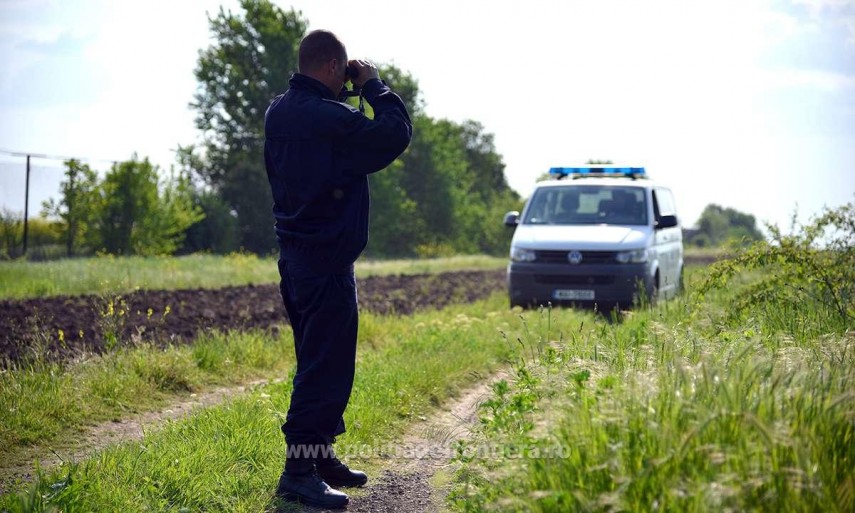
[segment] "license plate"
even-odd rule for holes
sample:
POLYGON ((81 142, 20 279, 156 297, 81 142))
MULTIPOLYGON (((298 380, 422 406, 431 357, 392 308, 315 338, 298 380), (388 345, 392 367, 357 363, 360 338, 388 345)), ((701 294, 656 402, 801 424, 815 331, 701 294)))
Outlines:
POLYGON ((595 300, 595 290, 563 289, 556 289, 553 294, 553 299, 560 300, 595 300))

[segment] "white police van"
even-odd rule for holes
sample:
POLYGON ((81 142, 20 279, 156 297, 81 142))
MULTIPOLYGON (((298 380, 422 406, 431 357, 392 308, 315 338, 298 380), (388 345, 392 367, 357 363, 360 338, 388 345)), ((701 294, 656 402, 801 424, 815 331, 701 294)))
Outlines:
POLYGON ((602 311, 632 306, 643 298, 653 301, 675 296, 682 287, 683 257, 682 235, 672 191, 651 181, 642 167, 592 166, 583 167, 557 167, 550 170, 553 179, 537 184, 522 213, 514 211, 505 215, 504 224, 515 229, 510 250, 510 261, 507 272, 510 306, 528 306, 552 304, 573 304, 595 306, 602 311))

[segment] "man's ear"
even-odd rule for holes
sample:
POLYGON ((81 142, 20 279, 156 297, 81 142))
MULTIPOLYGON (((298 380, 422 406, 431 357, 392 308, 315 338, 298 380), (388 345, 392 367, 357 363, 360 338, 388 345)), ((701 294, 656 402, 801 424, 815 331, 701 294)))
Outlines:
POLYGON ((328 62, 327 72, 328 71, 329 76, 336 76, 336 71, 338 64, 338 59, 333 59, 328 62))

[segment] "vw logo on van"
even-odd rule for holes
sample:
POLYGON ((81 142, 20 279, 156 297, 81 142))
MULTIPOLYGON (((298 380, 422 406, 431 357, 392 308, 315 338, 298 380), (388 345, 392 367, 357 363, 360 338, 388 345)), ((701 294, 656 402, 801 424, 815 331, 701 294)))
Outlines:
POLYGON ((575 250, 568 253, 568 259, 569 263, 574 264, 580 264, 583 258, 582 253, 579 251, 575 251, 575 250))

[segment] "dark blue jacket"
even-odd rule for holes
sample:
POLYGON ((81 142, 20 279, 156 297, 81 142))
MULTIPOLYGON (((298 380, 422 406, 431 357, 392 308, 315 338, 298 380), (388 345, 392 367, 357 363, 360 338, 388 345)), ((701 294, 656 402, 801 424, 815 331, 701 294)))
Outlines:
POLYGON ((273 100, 265 115, 265 165, 273 196, 276 232, 282 255, 286 260, 299 259, 324 272, 336 271, 355 262, 368 241, 369 196, 367 175, 383 169, 393 162, 408 146, 412 133, 412 125, 403 101, 380 80, 368 80, 363 87, 363 95, 374 110, 374 120, 370 119, 351 106, 337 101, 332 91, 317 80, 298 73, 292 76, 289 90, 273 100))

